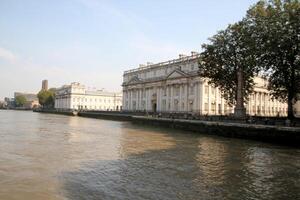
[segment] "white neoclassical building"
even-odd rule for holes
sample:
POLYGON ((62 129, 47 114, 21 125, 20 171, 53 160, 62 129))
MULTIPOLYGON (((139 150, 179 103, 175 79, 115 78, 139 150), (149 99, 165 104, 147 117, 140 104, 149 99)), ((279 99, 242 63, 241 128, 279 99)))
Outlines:
POLYGON ((81 109, 88 110, 103 110, 108 111, 122 110, 122 93, 118 93, 106 92, 101 90, 89 89, 83 85, 79 83, 74 82, 69 85, 65 85, 61 87, 56 89, 55 98, 55 109, 72 109, 77 110, 81 109))
MULTIPOLYGON (((219 89, 209 85, 207 79, 203 78, 198 75, 198 59, 200 55, 193 51, 190 56, 180 55, 178 59, 171 60, 155 64, 142 65, 138 68, 130 70, 124 72, 123 77, 123 110, 134 111, 163 112, 190 112, 202 115, 224 115, 233 113, 234 108, 228 106, 226 102, 221 96, 219 89)), ((245 106, 249 115, 271 116, 286 115, 287 105, 271 98, 270 93, 267 89, 267 80, 259 77, 255 77, 255 84, 254 93, 250 96, 249 101, 245 106)))

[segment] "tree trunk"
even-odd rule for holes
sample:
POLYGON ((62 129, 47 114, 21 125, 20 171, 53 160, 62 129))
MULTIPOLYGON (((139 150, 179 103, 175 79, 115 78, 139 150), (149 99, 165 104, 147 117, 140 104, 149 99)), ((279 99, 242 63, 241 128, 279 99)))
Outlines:
POLYGON ((243 81, 244 83, 243 73, 241 68, 239 68, 237 72, 237 89, 236 106, 234 112, 235 117, 240 118, 244 118, 246 115, 246 110, 244 106, 244 95, 243 89, 244 91, 243 81))

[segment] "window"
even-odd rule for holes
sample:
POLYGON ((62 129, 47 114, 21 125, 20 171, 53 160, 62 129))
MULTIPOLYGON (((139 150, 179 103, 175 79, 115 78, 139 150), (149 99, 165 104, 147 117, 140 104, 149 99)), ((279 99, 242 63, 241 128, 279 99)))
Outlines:
POLYGON ((132 92, 132 97, 135 98, 136 98, 137 94, 137 92, 135 91, 132 92))
POLYGON ((167 95, 166 88, 165 86, 163 89, 163 96, 166 96, 167 95))
POLYGON ((180 88, 179 87, 175 87, 175 95, 178 96, 179 96, 180 90, 180 88))
POLYGON ((211 108, 212 112, 215 112, 216 110, 216 105, 213 101, 213 103, 211 103, 211 108))
POLYGON ((205 103, 204 106, 204 110, 207 111, 208 111, 208 103, 205 103))
POLYGON ((194 86, 192 86, 194 85, 190 86, 190 95, 193 95, 194 93, 194 86))
POLYGON ((162 110, 165 111, 166 109, 166 100, 162 100, 162 110))
POLYGON ((205 94, 207 94, 208 96, 209 88, 206 84, 205 89, 205 94))
POLYGON ((214 97, 215 93, 215 88, 213 87, 212 86, 211 91, 211 92, 214 97))

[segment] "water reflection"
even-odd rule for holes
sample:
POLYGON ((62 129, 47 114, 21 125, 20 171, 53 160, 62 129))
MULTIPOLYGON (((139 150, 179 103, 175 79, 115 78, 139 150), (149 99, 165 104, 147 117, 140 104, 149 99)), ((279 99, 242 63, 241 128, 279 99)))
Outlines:
POLYGON ((0 111, 0 199, 129 199, 295 199, 300 198, 300 150, 250 141, 207 136, 156 127, 139 126, 124 122, 109 121, 57 115, 50 115, 27 112, 0 111))

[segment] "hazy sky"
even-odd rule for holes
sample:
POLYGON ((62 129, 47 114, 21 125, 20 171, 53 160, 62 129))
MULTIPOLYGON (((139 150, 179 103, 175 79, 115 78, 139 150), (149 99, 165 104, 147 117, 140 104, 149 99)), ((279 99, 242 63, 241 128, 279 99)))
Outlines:
POLYGON ((218 31, 242 18, 249 7, 254 4, 256 0, 147 0, 38 0, 0 0, 0 100, 6 96, 12 97, 14 91, 35 92, 40 91, 42 79, 48 79, 50 87, 56 87, 76 81, 92 87, 114 91, 121 91, 122 75, 124 70, 135 68, 140 64, 148 62, 158 62, 177 57, 179 53, 190 54, 190 51, 201 51, 201 44, 218 31))

